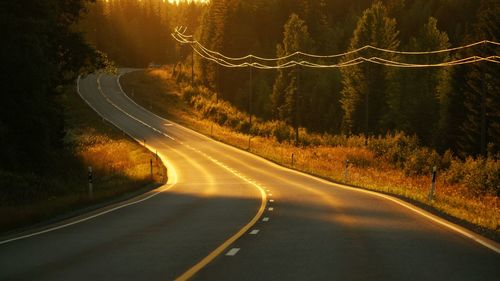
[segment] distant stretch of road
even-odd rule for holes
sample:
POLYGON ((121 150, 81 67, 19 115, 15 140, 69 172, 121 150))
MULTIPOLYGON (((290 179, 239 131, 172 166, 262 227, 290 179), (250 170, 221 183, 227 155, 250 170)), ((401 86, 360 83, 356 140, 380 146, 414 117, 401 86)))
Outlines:
POLYGON ((393 198, 332 183, 284 168, 251 154, 220 143, 151 113, 131 101, 120 88, 118 76, 95 74, 79 79, 78 90, 83 99, 101 116, 158 154, 168 167, 169 181, 165 186, 134 199, 63 222, 0 240, 0 280, 172 280, 176 278, 200 280, 476 280, 500 280, 500 260, 499 245, 393 198))

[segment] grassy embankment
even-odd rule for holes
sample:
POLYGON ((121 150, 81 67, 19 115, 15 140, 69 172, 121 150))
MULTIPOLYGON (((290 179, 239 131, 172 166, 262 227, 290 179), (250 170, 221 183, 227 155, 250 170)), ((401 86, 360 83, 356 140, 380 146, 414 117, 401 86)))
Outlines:
POLYGON ((287 140, 293 137, 293 132, 286 124, 279 122, 264 122, 255 118, 252 124, 248 124, 248 116, 227 103, 213 100, 213 93, 201 87, 193 88, 188 86, 180 87, 171 76, 171 72, 166 69, 151 69, 128 74, 121 79, 125 91, 140 104, 158 114, 164 116, 228 144, 244 149, 288 167, 292 166, 290 155, 294 155, 293 168, 335 181, 395 195, 409 200, 428 209, 437 211, 453 220, 485 234, 497 240, 500 235, 499 225, 498 192, 500 181, 500 161, 490 158, 461 160, 448 153, 440 155, 430 149, 419 147, 417 139, 401 134, 366 138, 362 136, 351 137, 311 134, 301 129, 301 144, 297 146, 290 144, 287 140), (437 188, 435 198, 431 203, 428 199, 432 166, 438 166, 437 188), (346 158, 350 161, 348 177, 344 175, 346 158))
POLYGON ((61 96, 60 101, 64 108, 67 133, 64 140, 67 148, 54 157, 55 161, 50 161, 43 163, 47 169, 43 174, 24 173, 0 172, 0 207, 0 231, 4 231, 18 227, 29 225, 56 217, 61 217, 75 214, 87 207, 93 208, 106 203, 125 199, 153 188, 164 182, 163 176, 165 169, 161 161, 157 161, 152 153, 110 124, 106 122, 84 103, 72 87, 61 96), (92 166, 94 172, 93 195, 91 199, 88 193, 87 166, 92 166), (154 177, 150 177, 150 159, 153 160, 154 177))

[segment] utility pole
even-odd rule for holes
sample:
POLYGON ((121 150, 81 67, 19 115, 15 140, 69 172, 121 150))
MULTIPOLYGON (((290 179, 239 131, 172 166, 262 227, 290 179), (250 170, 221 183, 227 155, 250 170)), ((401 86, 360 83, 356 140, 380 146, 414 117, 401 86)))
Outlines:
POLYGON ((481 111, 481 118, 480 147, 480 151, 482 156, 486 156, 487 154, 487 144, 486 140, 487 136, 487 130, 486 109, 486 94, 487 90, 486 77, 485 72, 480 70, 482 69, 480 67, 479 69, 481 72, 482 83, 481 100, 481 105, 480 103, 481 111))
POLYGON ((368 87, 366 87, 366 92, 365 111, 365 134, 368 134, 369 130, 369 96, 371 87, 370 82, 370 63, 371 63, 370 61, 367 65, 367 79, 368 87))
POLYGON ((216 88, 215 92, 216 98, 216 104, 218 101, 218 97, 220 89, 220 73, 219 64, 216 64, 216 85, 215 89, 216 88))
POLYGON ((295 143, 298 144, 299 138, 299 109, 298 111, 299 100, 298 102, 300 87, 300 66, 298 66, 297 71, 297 88, 295 92, 295 136, 295 143))
POLYGON ((191 68, 191 86, 194 87, 194 46, 191 46, 192 53, 191 68))
POLYGON ((252 103, 253 81, 253 73, 252 59, 249 68, 250 75, 249 86, 249 99, 248 104, 249 122, 251 128, 252 122, 252 103))

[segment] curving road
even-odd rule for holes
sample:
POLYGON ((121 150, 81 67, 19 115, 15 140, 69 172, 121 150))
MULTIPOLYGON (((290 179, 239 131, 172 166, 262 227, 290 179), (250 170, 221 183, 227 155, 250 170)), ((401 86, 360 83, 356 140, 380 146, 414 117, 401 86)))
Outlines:
POLYGON ((497 280, 500 275, 500 249, 498 244, 433 216, 396 199, 331 183, 281 167, 245 152, 217 142, 174 123, 156 116, 132 102, 122 91, 117 75, 90 75, 78 81, 79 93, 99 114, 138 141, 145 141, 150 150, 157 151, 169 168, 169 183, 159 189, 129 201, 42 229, 0 240, 0 280, 164 280, 193 278, 197 280, 497 280))

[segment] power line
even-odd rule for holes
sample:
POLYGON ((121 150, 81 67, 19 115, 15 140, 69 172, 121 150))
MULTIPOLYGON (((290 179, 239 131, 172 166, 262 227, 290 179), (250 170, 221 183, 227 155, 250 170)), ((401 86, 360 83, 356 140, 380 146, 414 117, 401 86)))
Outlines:
POLYGON ((260 69, 281 69, 293 67, 298 65, 310 68, 339 68, 351 66, 367 62, 391 67, 414 68, 444 67, 474 63, 482 61, 486 61, 494 63, 500 63, 500 56, 493 55, 488 57, 472 56, 439 63, 429 64, 408 63, 385 59, 376 56, 368 58, 360 56, 350 60, 338 63, 314 63, 306 60, 296 61, 297 60, 285 61, 295 56, 299 55, 311 58, 336 58, 345 57, 364 50, 371 49, 388 53, 404 55, 424 55, 445 53, 470 48, 482 44, 491 44, 496 46, 500 46, 500 43, 485 40, 459 47, 431 51, 413 52, 397 51, 374 47, 369 45, 345 53, 330 55, 316 55, 300 52, 296 52, 292 54, 277 58, 265 58, 256 56, 252 54, 243 57, 235 58, 226 56, 218 52, 208 49, 196 40, 187 40, 193 36, 184 34, 187 28, 177 27, 172 34, 172 37, 181 44, 189 44, 198 55, 203 58, 228 68, 239 68, 252 67, 260 69), (276 61, 276 65, 270 65, 258 62, 253 62, 254 59, 266 62, 276 61), (252 62, 234 63, 230 61, 242 61, 250 59, 252 62))
POLYGON ((216 56, 219 56, 226 60, 240 61, 249 59, 249 58, 266 61, 275 61, 284 60, 296 56, 300 56, 316 58, 336 58, 351 55, 362 51, 371 49, 381 52, 404 55, 422 55, 437 54, 456 51, 471 48, 482 44, 486 45, 490 44, 491 45, 500 46, 500 43, 488 40, 484 40, 462 46, 438 50, 428 51, 399 51, 381 48, 369 45, 364 46, 357 49, 342 53, 329 55, 317 55, 298 51, 291 54, 275 58, 265 58, 251 54, 240 57, 230 57, 204 47, 198 40, 187 40, 187 38, 193 38, 193 35, 185 35, 186 28, 181 32, 182 27, 177 27, 174 31, 173 37, 180 42, 186 44, 195 44, 206 52, 216 56))

